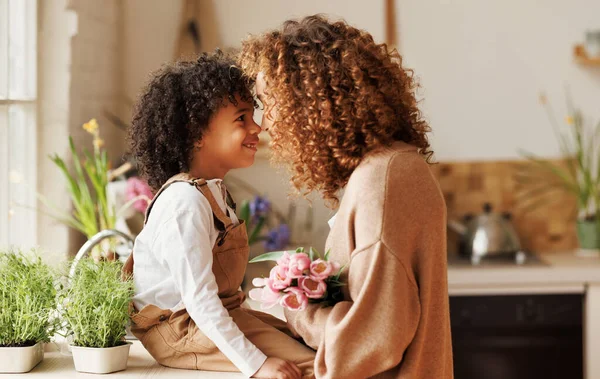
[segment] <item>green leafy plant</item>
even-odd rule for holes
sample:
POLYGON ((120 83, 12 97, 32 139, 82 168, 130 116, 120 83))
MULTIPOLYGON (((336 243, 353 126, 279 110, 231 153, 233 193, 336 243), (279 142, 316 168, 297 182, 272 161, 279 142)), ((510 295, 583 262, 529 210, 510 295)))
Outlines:
POLYGON ((40 200, 51 210, 50 216, 69 226, 83 233, 89 238, 102 230, 114 228, 116 221, 116 213, 114 207, 109 204, 107 196, 107 186, 109 179, 109 165, 106 152, 103 148, 104 142, 99 135, 99 127, 96 120, 92 119, 82 127, 93 136, 94 152, 90 153, 87 149, 83 150, 83 159, 77 151, 72 138, 69 136, 69 144, 74 171, 70 172, 64 159, 56 154, 50 157, 52 161, 59 169, 68 183, 68 189, 73 206, 72 212, 66 212, 59 209, 43 196, 39 196, 40 200))
POLYGON ((96 262, 88 257, 79 261, 73 276, 60 294, 62 319, 66 322, 65 328, 68 335, 72 335, 74 346, 102 348, 118 346, 124 343, 123 338, 126 333, 126 327, 129 321, 129 308, 131 299, 133 295, 133 283, 131 279, 121 280, 121 264, 117 261, 106 261, 96 262))
POLYGON ((545 108, 550 122, 559 142, 561 151, 566 160, 566 168, 548 161, 528 152, 520 152, 531 164, 517 175, 517 180, 527 189, 520 194, 521 199, 538 198, 530 202, 525 208, 529 210, 539 207, 542 203, 538 200, 558 191, 565 191, 576 198, 580 219, 585 221, 596 222, 600 231, 600 122, 593 128, 586 127, 586 123, 581 111, 575 107, 569 95, 567 93, 567 108, 569 116, 565 119, 569 128, 567 132, 562 132, 552 109, 543 94, 540 99, 545 108))
POLYGON ((50 267, 46 265, 35 251, 26 254, 19 250, 10 250, 8 251, 0 251, 0 346, 7 347, 15 347, 32 346, 39 342, 48 342, 58 326, 58 321, 56 317, 56 275, 50 267))

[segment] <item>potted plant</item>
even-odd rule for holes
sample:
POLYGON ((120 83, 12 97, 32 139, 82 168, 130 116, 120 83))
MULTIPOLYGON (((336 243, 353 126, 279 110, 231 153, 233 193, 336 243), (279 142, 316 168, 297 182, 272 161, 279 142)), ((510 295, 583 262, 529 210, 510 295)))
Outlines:
MULTIPOLYGON (((521 198, 544 197, 558 190, 568 192, 576 198, 578 215, 576 228, 581 251, 585 253, 590 252, 596 254, 600 248, 600 122, 592 128, 586 127, 586 123, 581 111, 574 106, 567 94, 567 103, 568 115, 565 120, 569 130, 566 134, 560 130, 559 125, 553 112, 544 95, 539 100, 545 107, 549 118, 559 142, 561 150, 566 160, 565 167, 558 165, 526 152, 522 153, 532 165, 520 173, 517 178, 521 183, 526 185, 527 190, 521 194, 521 198)), ((534 199, 529 205, 539 206, 540 202, 534 199)))
MULTIPOLYGON (((68 191, 73 207, 72 211, 66 212, 56 206, 42 195, 38 195, 39 199, 49 209, 49 215, 64 224, 82 233, 89 239, 102 230, 117 228, 117 220, 134 207, 147 206, 153 196, 148 187, 139 190, 145 183, 138 180, 130 191, 133 196, 128 193, 127 200, 118 208, 116 199, 111 194, 110 181, 121 173, 122 168, 128 169, 129 164, 115 170, 110 170, 110 165, 104 146, 105 142, 100 136, 100 128, 96 119, 91 119, 81 127, 92 136, 93 151, 91 152, 84 148, 82 153, 77 151, 73 139, 69 136, 70 158, 64 159, 57 154, 50 157, 52 161, 61 172, 68 185, 68 191), (67 161, 72 161, 73 170, 68 170, 67 161)), ((92 256, 96 261, 104 259, 113 260, 117 258, 115 252, 119 251, 119 246, 115 246, 114 241, 106 240, 92 249, 92 256)), ((130 230, 121 230, 129 234, 130 230)))
POLYGON ((18 250, 0 251, 0 373, 23 373, 31 370, 42 361, 44 354, 43 343, 49 341, 55 330, 56 324, 56 299, 55 276, 49 266, 42 262, 41 258, 36 253, 26 254, 18 250))
POLYGON ((79 260, 74 273, 60 295, 62 320, 66 323, 64 327, 70 340, 76 371, 100 374, 126 370, 130 344, 123 339, 126 334, 126 327, 129 321, 129 306, 133 293, 133 284, 131 279, 121 280, 121 263, 117 261, 103 261, 97 262, 90 258, 86 258, 79 260))
MULTIPOLYGON (((92 119, 81 127, 93 136, 93 154, 86 149, 83 150, 83 157, 78 153, 72 138, 69 136, 69 146, 74 170, 68 170, 67 161, 56 154, 49 157, 61 172, 68 184, 68 190, 73 207, 72 211, 66 212, 56 206, 42 195, 38 195, 41 202, 50 210, 49 215, 68 226, 83 233, 89 239, 103 229, 114 229, 116 217, 115 209, 108 201, 106 189, 109 178, 109 164, 106 151, 104 149, 104 140, 100 138, 99 127, 96 119, 92 119)), ((115 255, 110 251, 113 247, 106 244, 93 249, 92 254, 96 260, 104 258, 113 259, 115 255)))

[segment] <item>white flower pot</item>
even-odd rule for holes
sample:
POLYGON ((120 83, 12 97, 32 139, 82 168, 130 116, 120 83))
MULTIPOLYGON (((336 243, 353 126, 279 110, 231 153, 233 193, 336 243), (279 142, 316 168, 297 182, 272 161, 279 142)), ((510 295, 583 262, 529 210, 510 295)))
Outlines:
POLYGON ((131 343, 126 341, 126 344, 109 348, 98 348, 80 347, 71 345, 72 354, 76 371, 97 374, 105 374, 113 372, 125 370, 127 365, 131 343))
POLYGON ((35 366, 41 362, 44 356, 44 352, 43 343, 40 342, 35 345, 26 347, 0 347, 0 373, 25 373, 31 371, 35 366))

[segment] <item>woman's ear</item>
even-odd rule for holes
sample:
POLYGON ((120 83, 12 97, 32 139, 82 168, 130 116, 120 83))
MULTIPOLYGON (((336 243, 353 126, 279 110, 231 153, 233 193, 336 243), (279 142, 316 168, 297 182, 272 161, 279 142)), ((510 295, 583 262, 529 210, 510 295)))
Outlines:
POLYGON ((195 150, 199 150, 204 146, 204 142, 202 138, 201 140, 200 140, 194 144, 195 150))

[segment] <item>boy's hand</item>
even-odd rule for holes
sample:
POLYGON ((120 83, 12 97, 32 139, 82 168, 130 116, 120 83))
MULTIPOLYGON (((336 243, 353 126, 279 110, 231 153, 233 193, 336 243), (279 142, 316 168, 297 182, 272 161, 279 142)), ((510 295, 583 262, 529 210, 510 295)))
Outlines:
POLYGON ((301 379, 301 371, 294 363, 286 361, 282 359, 273 357, 268 357, 261 367, 253 376, 253 378, 263 378, 286 379, 301 379))

